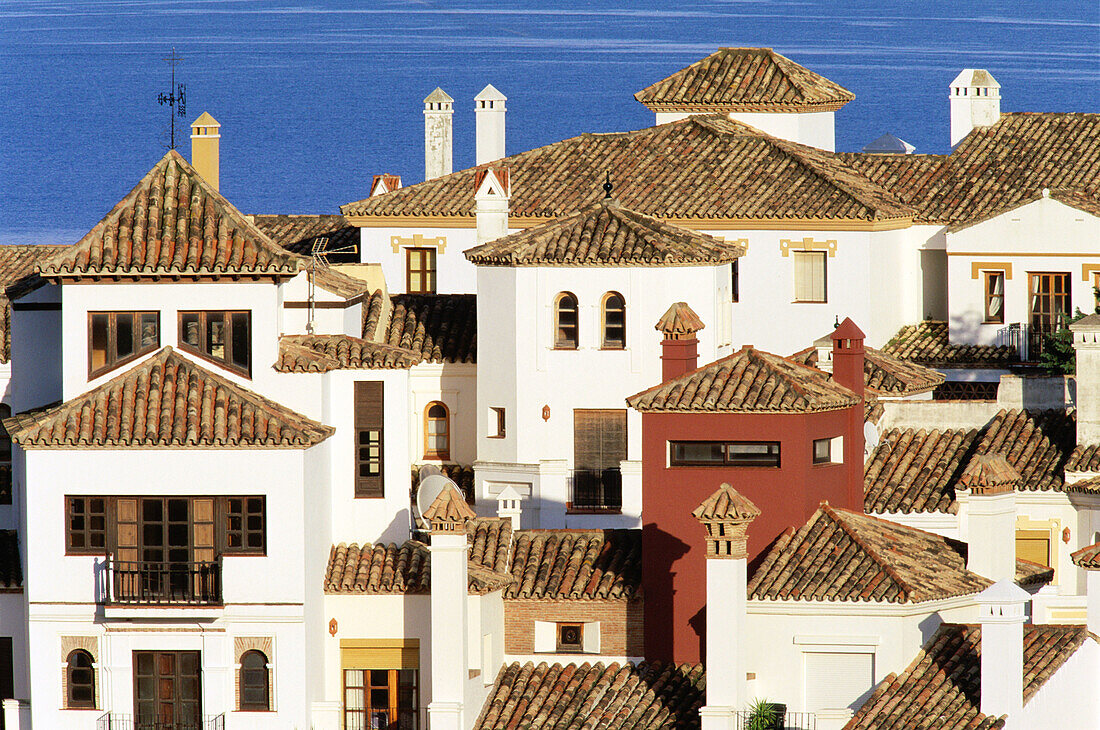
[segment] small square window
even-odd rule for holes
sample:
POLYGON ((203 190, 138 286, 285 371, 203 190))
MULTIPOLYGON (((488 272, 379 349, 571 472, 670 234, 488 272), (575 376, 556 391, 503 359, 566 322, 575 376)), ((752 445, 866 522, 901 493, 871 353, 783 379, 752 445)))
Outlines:
POLYGON ((583 624, 567 624, 563 623, 557 625, 557 649, 560 651, 583 651, 583 624))
POLYGON ((488 437, 502 439, 506 437, 506 410, 502 407, 490 407, 489 412, 488 437))
POLYGON ((813 442, 813 464, 829 463, 831 460, 831 439, 818 439, 813 442))

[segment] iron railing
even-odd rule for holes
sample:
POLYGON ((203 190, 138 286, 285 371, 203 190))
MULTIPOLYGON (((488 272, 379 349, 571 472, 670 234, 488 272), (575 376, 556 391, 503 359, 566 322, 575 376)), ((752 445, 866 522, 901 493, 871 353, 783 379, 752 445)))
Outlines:
POLYGON ((142 719, 136 719, 132 714, 106 713, 97 719, 96 730, 225 730, 225 717, 224 713, 206 716, 200 721, 166 721, 142 719))
POLYGON ((944 401, 977 400, 997 400, 999 381, 946 381, 935 388, 933 395, 934 400, 944 401))
POLYGON ((748 710, 735 711, 735 730, 816 730, 816 714, 809 712, 789 712, 781 708, 769 721, 762 720, 758 714, 748 710))
POLYGON ((1022 323, 1013 323, 1005 327, 1000 328, 997 332, 995 343, 998 346, 1007 346, 1015 348, 1019 356, 1021 361, 1028 362, 1030 349, 1029 346, 1031 341, 1029 325, 1022 323))
POLYGON ((571 508, 579 510, 620 510, 622 506, 622 476, 619 468, 598 469, 574 469, 572 473, 572 485, 571 508))
POLYGON ((109 589, 105 598, 107 604, 135 605, 222 605, 221 560, 210 561, 181 562, 119 561, 110 557, 106 561, 107 585, 109 589))
POLYGON ((411 709, 394 709, 344 709, 345 730, 428 730, 428 712, 427 708, 411 709))

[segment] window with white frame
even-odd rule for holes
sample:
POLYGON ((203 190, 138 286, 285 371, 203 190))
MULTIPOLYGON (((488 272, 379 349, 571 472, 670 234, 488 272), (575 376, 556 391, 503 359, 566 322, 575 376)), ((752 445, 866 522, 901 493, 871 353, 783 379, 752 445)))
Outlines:
POLYGON ((792 251, 794 266, 794 280, 795 284, 794 301, 799 302, 822 303, 827 302, 827 279, 826 252, 822 251, 792 251))

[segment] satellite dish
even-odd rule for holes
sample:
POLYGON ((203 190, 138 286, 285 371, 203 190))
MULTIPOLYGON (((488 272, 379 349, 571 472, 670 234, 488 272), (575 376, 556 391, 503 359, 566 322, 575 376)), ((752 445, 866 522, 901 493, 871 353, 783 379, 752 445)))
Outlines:
POLYGON ((442 474, 432 474, 422 479, 416 493, 416 507, 421 519, 429 507, 448 485, 454 487, 461 494, 460 490, 455 482, 442 474))
POLYGON ((878 427, 873 423, 869 422, 865 422, 864 426, 865 458, 869 456, 879 444, 880 436, 878 427))
POLYGON ((421 482, 429 476, 443 474, 442 470, 437 465, 429 464, 420 465, 418 472, 419 476, 419 482, 421 482))

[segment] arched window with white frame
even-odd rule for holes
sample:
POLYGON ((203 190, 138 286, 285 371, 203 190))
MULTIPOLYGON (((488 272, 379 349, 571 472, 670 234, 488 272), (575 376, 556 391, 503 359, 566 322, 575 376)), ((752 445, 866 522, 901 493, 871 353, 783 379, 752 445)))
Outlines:
POLYGON ((443 402, 433 401, 425 408, 424 417, 424 459, 448 460, 450 456, 450 417, 449 410, 443 402))
POLYGON ((554 304, 555 334, 554 343, 554 349, 577 349, 579 341, 578 302, 577 297, 570 292, 562 292, 557 295, 554 304))
POLYGON ((602 341, 601 348, 606 349, 625 349, 626 339, 625 300, 621 294, 612 291, 605 294, 601 304, 602 341))

